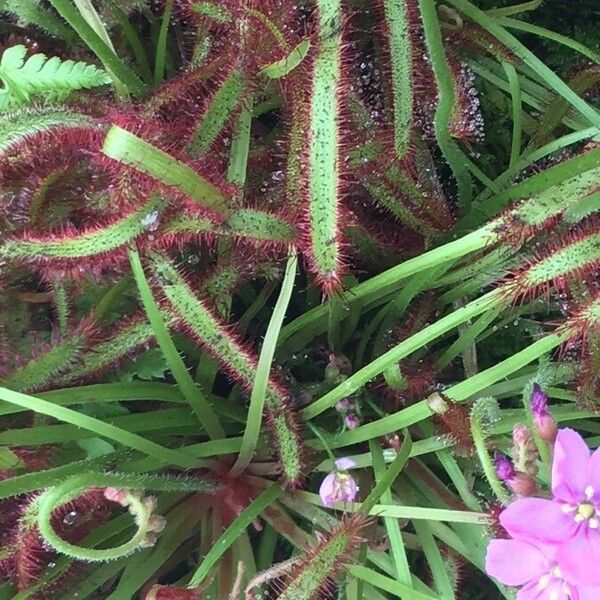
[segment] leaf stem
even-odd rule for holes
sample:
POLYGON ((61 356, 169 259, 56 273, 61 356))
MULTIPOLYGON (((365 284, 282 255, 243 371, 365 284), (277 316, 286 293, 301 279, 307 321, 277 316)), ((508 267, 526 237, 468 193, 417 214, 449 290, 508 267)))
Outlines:
POLYGON ((242 440, 242 445, 236 462, 228 475, 232 477, 242 472, 248 465, 252 459, 258 442, 262 421, 265 399, 269 381, 269 376, 275 351, 277 339, 290 301, 293 289, 297 267, 297 257, 294 253, 288 259, 281 290, 272 314, 264 339, 259 358, 251 394, 245 431, 242 440))

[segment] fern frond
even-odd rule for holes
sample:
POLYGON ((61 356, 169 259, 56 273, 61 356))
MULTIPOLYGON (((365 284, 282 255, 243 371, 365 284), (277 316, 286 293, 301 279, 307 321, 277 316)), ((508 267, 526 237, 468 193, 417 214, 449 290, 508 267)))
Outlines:
POLYGON ((23 45, 16 45, 5 50, 0 61, 0 75, 5 87, 0 92, 0 112, 24 104, 29 101, 31 95, 43 93, 62 98, 74 90, 99 86, 109 83, 108 75, 103 71, 90 64, 69 60, 63 61, 57 57, 48 58, 44 53, 34 54, 26 60, 27 48, 23 45))

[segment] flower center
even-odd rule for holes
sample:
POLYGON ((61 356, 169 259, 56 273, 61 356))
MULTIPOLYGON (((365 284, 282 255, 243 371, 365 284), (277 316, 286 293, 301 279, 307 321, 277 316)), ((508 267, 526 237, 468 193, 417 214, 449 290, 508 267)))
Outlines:
POLYGON ((586 522, 591 529, 596 529, 600 528, 600 513, 593 501, 595 490, 589 485, 585 490, 586 501, 576 505, 564 504, 562 510, 567 514, 573 514, 574 522, 581 523, 586 522))
POLYGON ((583 503, 578 506, 577 511, 575 518, 576 521, 581 521, 590 519, 595 513, 595 509, 593 505, 589 503, 583 503))
POLYGON ((332 495, 335 501, 348 501, 351 494, 352 480, 351 476, 344 472, 338 472, 336 478, 334 486, 332 495))

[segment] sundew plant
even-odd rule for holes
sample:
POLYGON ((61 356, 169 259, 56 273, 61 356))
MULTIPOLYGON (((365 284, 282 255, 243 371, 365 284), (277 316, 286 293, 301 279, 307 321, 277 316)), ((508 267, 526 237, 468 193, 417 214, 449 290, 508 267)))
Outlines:
POLYGON ((0 600, 271 600, 599 600, 600 594, 600 394, 600 18, 595 0, 144 0, 0 0, 0 600))

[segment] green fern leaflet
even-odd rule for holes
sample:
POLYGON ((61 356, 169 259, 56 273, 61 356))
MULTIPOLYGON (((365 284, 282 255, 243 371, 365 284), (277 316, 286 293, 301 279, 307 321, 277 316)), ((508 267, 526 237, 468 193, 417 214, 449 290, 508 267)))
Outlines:
POLYGON ((27 48, 23 45, 16 45, 5 50, 0 61, 0 77, 4 85, 4 89, 0 89, 0 112, 27 103, 33 95, 42 93, 54 99, 66 97, 71 91, 84 88, 89 88, 103 85, 109 82, 107 74, 94 66, 83 62, 75 62, 71 60, 63 61, 57 57, 48 58, 45 54, 39 53, 33 55, 26 60, 27 48))

